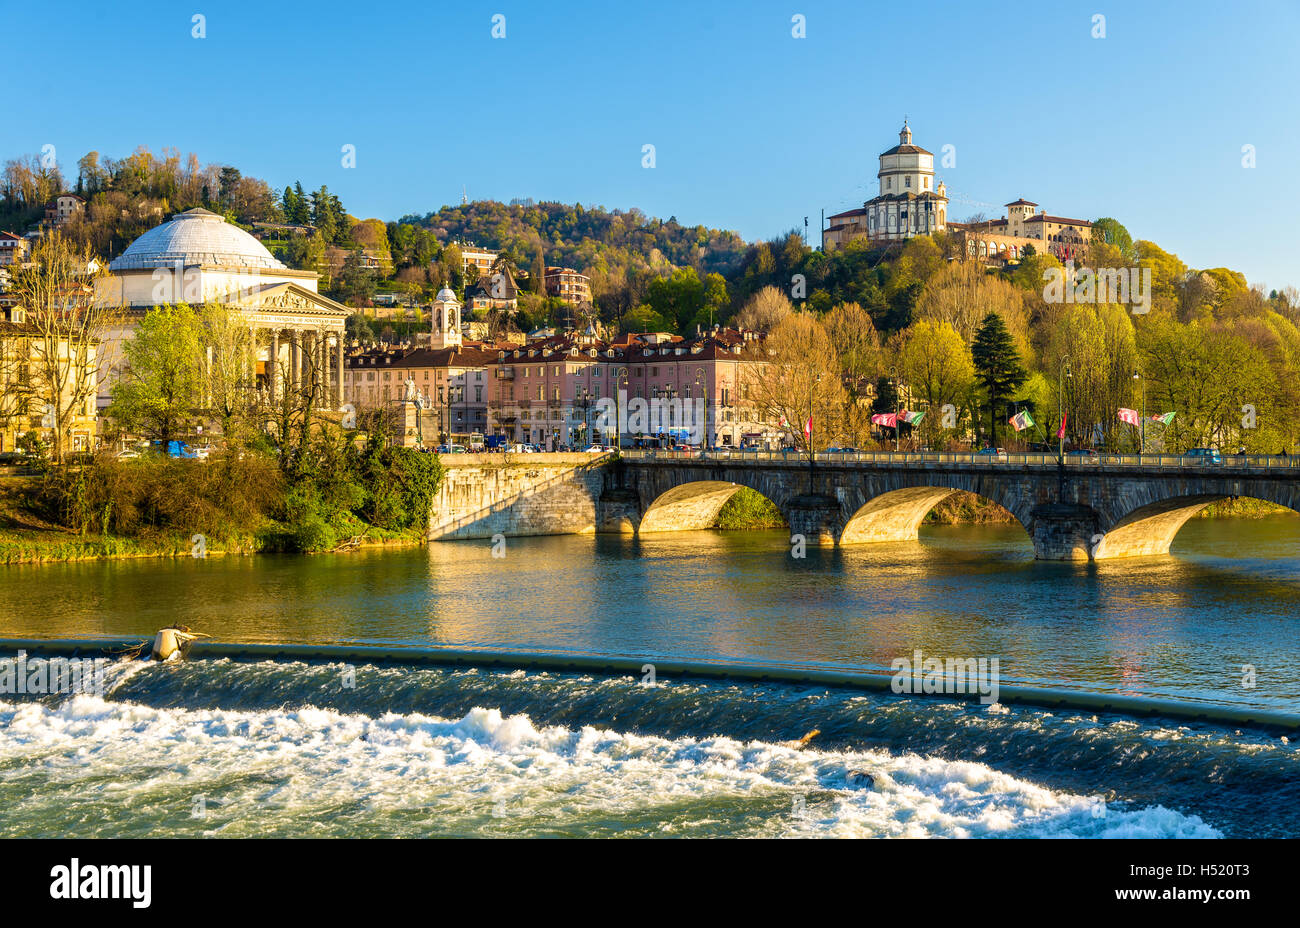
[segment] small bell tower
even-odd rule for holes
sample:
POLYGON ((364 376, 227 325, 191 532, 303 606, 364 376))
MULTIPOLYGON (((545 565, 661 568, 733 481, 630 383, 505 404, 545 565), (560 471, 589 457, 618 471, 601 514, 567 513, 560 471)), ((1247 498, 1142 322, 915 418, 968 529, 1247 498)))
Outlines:
POLYGON ((462 344, 461 327, 461 314, 462 304, 458 301, 454 292, 449 288, 443 288, 437 295, 432 305, 431 320, 431 347, 435 349, 450 347, 458 347, 462 344))

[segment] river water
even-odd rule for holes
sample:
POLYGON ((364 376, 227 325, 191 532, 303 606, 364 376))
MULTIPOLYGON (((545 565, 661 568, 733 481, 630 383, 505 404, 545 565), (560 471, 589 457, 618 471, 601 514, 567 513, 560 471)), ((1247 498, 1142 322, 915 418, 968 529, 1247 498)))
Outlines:
MULTIPOLYGON (((662 680, 654 685, 582 675, 360 665, 351 684, 344 665, 203 660, 180 666, 114 665, 105 695, 0 697, 0 835, 605 835, 1295 835, 1300 824, 1300 756, 1278 733, 1017 706, 988 706, 805 686, 662 680), (815 728, 822 733, 803 751, 783 743, 815 728)), ((0 637, 70 638, 146 634, 177 620, 225 641, 413 645, 888 671, 892 660, 912 656, 998 658, 1002 682, 1300 712, 1300 517, 1195 520, 1180 532, 1170 557, 1083 564, 1036 563, 1022 529, 1005 526, 926 526, 920 543, 819 550, 794 560, 784 533, 677 533, 641 538, 573 536, 508 540, 502 558, 484 541, 315 557, 210 558, 0 568, 0 637)))

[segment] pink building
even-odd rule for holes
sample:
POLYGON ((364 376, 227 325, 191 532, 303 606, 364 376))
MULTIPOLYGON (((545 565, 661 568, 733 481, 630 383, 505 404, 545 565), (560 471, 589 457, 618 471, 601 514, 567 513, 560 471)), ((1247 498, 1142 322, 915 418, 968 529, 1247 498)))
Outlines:
POLYGON ((661 333, 628 334, 609 344, 590 333, 553 336, 507 351, 499 351, 493 372, 488 414, 490 431, 551 450, 563 446, 575 447, 595 442, 614 444, 616 427, 625 446, 667 435, 696 445, 729 446, 775 440, 777 430, 745 402, 743 383, 746 366, 760 361, 761 334, 720 328, 688 338, 661 333))

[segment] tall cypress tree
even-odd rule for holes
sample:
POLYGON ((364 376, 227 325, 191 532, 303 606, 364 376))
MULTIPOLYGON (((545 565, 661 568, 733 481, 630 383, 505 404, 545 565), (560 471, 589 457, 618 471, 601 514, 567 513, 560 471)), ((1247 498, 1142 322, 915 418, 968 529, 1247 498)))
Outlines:
POLYGON ((982 321, 972 345, 972 355, 977 377, 983 388, 988 405, 991 424, 992 443, 997 446, 997 409, 1007 401, 1024 382, 1027 375, 1006 325, 998 314, 990 311, 982 321))

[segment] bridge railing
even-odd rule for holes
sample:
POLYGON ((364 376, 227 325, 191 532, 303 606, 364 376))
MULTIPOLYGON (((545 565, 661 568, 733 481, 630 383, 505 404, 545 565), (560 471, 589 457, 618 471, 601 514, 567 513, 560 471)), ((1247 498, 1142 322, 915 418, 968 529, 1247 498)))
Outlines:
MULTIPOLYGON (((1203 456, 1176 454, 1121 454, 1089 453, 1066 453, 1063 466, 1070 469, 1145 467, 1169 468, 1222 467, 1233 469, 1300 470, 1300 455, 1222 455, 1216 460, 1203 456)), ((992 467, 1010 465, 1052 467, 1060 466, 1057 454, 1038 452, 1008 452, 994 453, 905 451, 822 451, 815 455, 816 462, 827 464, 860 463, 890 466, 936 464, 961 464, 992 467)), ((653 449, 624 450, 621 455, 629 461, 684 461, 809 463, 807 452, 717 448, 706 450, 675 450, 653 449)))

